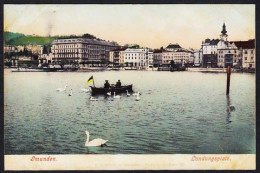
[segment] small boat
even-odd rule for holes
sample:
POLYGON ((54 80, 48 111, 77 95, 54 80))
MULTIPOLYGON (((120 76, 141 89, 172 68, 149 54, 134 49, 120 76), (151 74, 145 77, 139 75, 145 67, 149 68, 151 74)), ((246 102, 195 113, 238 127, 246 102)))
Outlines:
POLYGON ((124 86, 118 87, 112 86, 109 88, 100 87, 96 87, 90 86, 91 87, 92 95, 99 94, 107 94, 109 92, 114 93, 114 92, 118 94, 119 93, 126 93, 127 89, 129 93, 130 92, 133 92, 132 87, 132 85, 126 85, 124 86))

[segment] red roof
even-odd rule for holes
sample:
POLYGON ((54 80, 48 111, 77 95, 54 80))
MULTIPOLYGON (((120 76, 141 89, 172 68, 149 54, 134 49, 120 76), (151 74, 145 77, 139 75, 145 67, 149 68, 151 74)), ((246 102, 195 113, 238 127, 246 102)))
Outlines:
POLYGON ((162 53, 164 50, 165 49, 155 49, 153 53, 162 53))
POLYGON ((126 47, 119 47, 121 48, 117 48, 110 51, 123 51, 127 49, 126 47))
POLYGON ((234 43, 238 48, 249 49, 254 49, 255 47, 255 39, 250 39, 252 40, 244 41, 233 41, 230 43, 234 43))

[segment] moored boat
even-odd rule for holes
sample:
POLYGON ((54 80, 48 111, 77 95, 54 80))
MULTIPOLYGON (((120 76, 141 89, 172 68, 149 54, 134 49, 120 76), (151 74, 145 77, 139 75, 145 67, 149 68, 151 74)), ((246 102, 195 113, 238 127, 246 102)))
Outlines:
POLYGON ((116 94, 121 93, 127 93, 127 89, 129 93, 130 92, 133 92, 132 87, 132 85, 124 85, 126 86, 116 87, 112 86, 109 88, 99 87, 89 86, 91 87, 92 95, 99 94, 107 94, 109 92, 113 93, 114 91, 116 94))

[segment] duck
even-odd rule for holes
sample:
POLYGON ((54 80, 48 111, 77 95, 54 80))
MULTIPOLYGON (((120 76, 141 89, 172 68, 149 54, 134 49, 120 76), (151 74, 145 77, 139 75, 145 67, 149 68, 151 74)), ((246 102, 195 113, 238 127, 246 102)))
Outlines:
POLYGON ((106 95, 111 96, 111 91, 106 93, 108 94, 106 95))
POLYGON ((120 99, 122 97, 119 95, 115 95, 115 91, 114 93, 114 97, 112 98, 120 99))
POLYGON ((128 98, 130 96, 130 92, 129 94, 128 90, 126 90, 127 92, 127 96, 128 98))
POLYGON ((85 132, 87 136, 86 142, 85 145, 86 147, 90 147, 101 146, 102 147, 107 145, 105 143, 109 140, 105 140, 100 138, 95 139, 91 141, 89 141, 90 136, 88 131, 85 131, 85 132))
POLYGON ((56 91, 61 92, 65 91, 67 86, 63 87, 65 88, 57 88, 56 91))
POLYGON ((90 101, 98 101, 98 99, 92 96, 90 97, 90 101))

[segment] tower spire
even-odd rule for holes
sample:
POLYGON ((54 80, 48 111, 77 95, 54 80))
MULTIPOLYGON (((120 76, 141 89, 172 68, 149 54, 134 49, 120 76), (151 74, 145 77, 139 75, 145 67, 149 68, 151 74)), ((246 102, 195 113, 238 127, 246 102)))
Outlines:
POLYGON ((227 34, 225 22, 224 21, 222 28, 221 35, 220 36, 221 40, 227 41, 228 34, 227 36, 227 34))
POLYGON ((225 24, 224 22, 221 33, 224 35, 226 35, 226 33, 227 33, 225 24))

